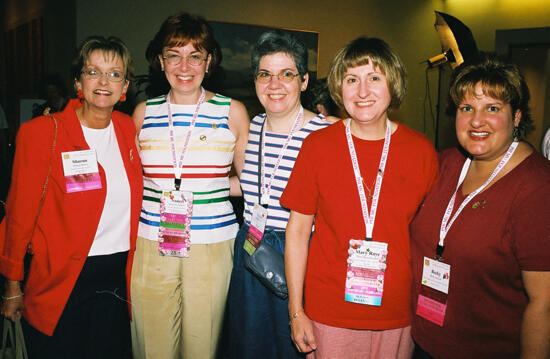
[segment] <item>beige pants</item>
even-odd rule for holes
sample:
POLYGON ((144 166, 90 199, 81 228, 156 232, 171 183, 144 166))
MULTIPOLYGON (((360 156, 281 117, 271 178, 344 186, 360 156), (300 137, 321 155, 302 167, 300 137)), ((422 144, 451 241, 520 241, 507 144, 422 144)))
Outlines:
POLYGON ((192 245, 189 258, 163 257, 159 255, 157 242, 138 237, 132 272, 131 287, 132 313, 132 321, 131 325, 133 353, 135 359, 214 358, 220 334, 233 260, 233 240, 214 244, 202 245, 192 245))

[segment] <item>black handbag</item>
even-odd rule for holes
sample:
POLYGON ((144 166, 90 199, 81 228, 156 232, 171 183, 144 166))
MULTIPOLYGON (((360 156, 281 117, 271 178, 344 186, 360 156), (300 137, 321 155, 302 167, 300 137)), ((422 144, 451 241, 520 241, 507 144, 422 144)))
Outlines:
POLYGON ((259 246, 252 255, 246 258, 245 262, 245 266, 252 274, 256 276, 265 287, 271 291, 278 297, 285 300, 288 296, 288 292, 286 283, 284 263, 284 257, 270 245, 262 240, 259 246))

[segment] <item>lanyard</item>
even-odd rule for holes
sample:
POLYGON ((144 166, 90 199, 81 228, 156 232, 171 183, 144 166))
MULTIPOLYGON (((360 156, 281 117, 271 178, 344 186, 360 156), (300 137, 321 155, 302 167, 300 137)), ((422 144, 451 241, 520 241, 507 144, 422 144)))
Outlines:
POLYGON ((518 146, 518 142, 513 142, 509 147, 507 151, 488 179, 479 187, 465 198, 451 219, 451 214, 454 207, 456 195, 458 190, 465 178, 471 163, 471 159, 469 158, 465 161, 455 190, 448 204, 441 222, 440 233, 440 239, 436 249, 436 258, 441 259, 444 249, 444 244, 445 238, 453 223, 468 203, 478 194, 485 189, 488 185, 498 174, 507 163, 512 156, 518 146))
POLYGON ((204 88, 201 88, 201 94, 196 106, 189 128, 180 157, 179 163, 177 162, 176 157, 176 153, 175 138, 174 129, 171 110, 170 99, 170 93, 166 96, 166 100, 168 111, 168 118, 170 133, 170 138, 172 157, 174 170, 175 180, 175 188, 178 192, 181 184, 181 174, 183 166, 183 161, 187 150, 189 145, 191 134, 195 126, 196 120, 201 104, 204 102, 206 95, 204 88))
POLYGON ((261 166, 259 174, 260 174, 260 204, 264 205, 268 205, 270 194, 272 184, 281 161, 286 150, 303 117, 303 107, 300 106, 299 112, 294 122, 290 132, 285 141, 277 159, 271 175, 268 182, 264 180, 266 178, 265 171, 265 125, 267 121, 267 116, 262 126, 259 147, 259 161, 261 166))
POLYGON ((356 184, 358 189, 364 221, 366 229, 366 240, 372 240, 372 236, 379 197, 380 192, 385 168, 389 151, 391 132, 391 124, 388 118, 386 121, 386 130, 383 149, 380 160, 372 201, 370 215, 369 213, 367 201, 364 190, 362 178, 356 153, 351 133, 350 125, 352 120, 350 118, 346 126, 346 136, 350 155, 355 176, 356 184))

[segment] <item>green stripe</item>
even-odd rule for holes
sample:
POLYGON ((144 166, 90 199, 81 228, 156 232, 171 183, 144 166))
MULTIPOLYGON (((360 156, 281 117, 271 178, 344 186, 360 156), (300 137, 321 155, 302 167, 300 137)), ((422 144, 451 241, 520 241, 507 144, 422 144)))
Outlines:
POLYGON ((218 105, 230 105, 230 102, 227 102, 217 101, 213 99, 210 99, 210 100, 206 102, 218 105))
POLYGON ((220 192, 227 191, 230 189, 228 188, 221 188, 223 189, 212 190, 214 191, 202 192, 194 192, 194 195, 204 195, 216 193, 220 192))
POLYGON ((157 105, 162 104, 166 102, 166 97, 163 95, 161 95, 147 100, 146 105, 146 106, 153 105, 157 105))
POLYGON ((215 198, 209 199, 195 200, 194 199, 193 204, 203 204, 221 202, 228 201, 229 199, 228 195, 227 197, 215 198))
POLYGON ((225 99, 230 99, 230 97, 222 95, 217 93, 215 96, 216 97, 222 98, 225 99))
POLYGON ((160 198, 153 197, 147 196, 143 196, 143 200, 147 200, 149 201, 156 202, 160 203, 160 198))
POLYGON ((156 190, 151 188, 145 187, 144 186, 144 190, 146 190, 152 192, 161 194, 162 192, 162 190, 156 190))

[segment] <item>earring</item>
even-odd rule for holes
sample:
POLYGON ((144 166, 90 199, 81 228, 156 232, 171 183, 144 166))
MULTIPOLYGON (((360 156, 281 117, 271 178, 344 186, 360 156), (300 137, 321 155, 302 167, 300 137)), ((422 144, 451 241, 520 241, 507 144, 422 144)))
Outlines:
POLYGON ((516 125, 513 129, 513 141, 515 142, 519 142, 519 135, 520 133, 518 125, 517 127, 516 125))
POLYGON ((208 74, 208 69, 207 70, 206 68, 205 73, 208 74))
POLYGON ((81 89, 78 89, 77 92, 77 96, 79 100, 80 98, 81 102, 84 98, 84 97, 83 93, 81 89))
POLYGON ((120 96, 119 102, 125 102, 126 100, 126 93, 122 93, 121 98, 120 96))

